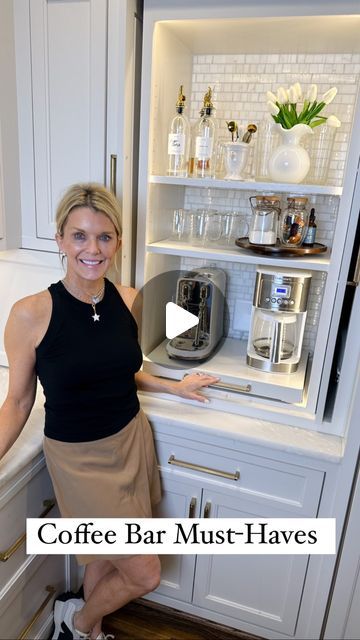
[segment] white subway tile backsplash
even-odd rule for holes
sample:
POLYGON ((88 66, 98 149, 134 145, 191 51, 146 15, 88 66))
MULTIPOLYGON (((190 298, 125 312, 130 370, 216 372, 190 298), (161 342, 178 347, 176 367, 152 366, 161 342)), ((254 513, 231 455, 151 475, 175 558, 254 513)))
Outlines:
MULTIPOLYGON (((336 54, 272 54, 198 55, 193 57, 193 81, 191 93, 191 109, 190 116, 192 120, 197 119, 203 96, 209 85, 214 89, 214 101, 220 136, 227 135, 225 120, 234 119, 244 126, 251 121, 260 122, 266 113, 266 90, 276 91, 279 85, 289 86, 298 80, 306 91, 308 84, 317 83, 320 96, 332 86, 337 86, 338 94, 332 104, 328 106, 326 112, 336 114, 342 122, 342 126, 337 132, 337 139, 346 143, 353 115, 360 74, 360 55, 348 53, 336 54)), ((330 173, 331 185, 341 185, 347 146, 335 146, 336 152, 330 173)))
MULTIPOLYGON (((336 186, 342 185, 343 175, 360 76, 360 54, 345 53, 331 54, 258 54, 200 55, 194 56, 191 93, 188 88, 189 98, 189 116, 193 123, 197 118, 202 105, 203 96, 209 85, 214 89, 213 101, 216 108, 219 136, 224 141, 230 139, 225 122, 233 118, 244 129, 249 122, 259 123, 267 113, 266 94, 268 90, 275 92, 280 85, 287 87, 299 80, 305 92, 312 83, 317 84, 319 97, 334 85, 338 88, 338 93, 333 102, 325 109, 328 114, 334 114, 342 121, 342 126, 337 129, 333 155, 329 172, 328 184, 336 186)), ((252 300, 257 266, 234 262, 217 261, 212 264, 205 260, 190 258, 182 258, 181 269, 190 269, 206 265, 221 268, 227 273, 227 300, 226 323, 230 337, 247 339, 244 323, 235 322, 234 311, 252 300)), ((254 192, 237 191, 233 189, 211 189, 185 187, 184 208, 210 208, 222 211, 239 211, 249 223, 251 216, 249 198, 254 192)), ((309 196, 309 208, 314 206, 316 213, 317 231, 316 240, 332 247, 338 209, 338 198, 334 196, 309 196)), ((304 337, 304 348, 312 352, 314 348, 326 277, 325 272, 313 272, 308 307, 308 312, 304 337)), ((282 194, 281 207, 285 207, 287 194, 282 194)), ((254 175, 250 164, 248 176, 254 175)), ((274 191, 269 183, 269 192, 274 191)))

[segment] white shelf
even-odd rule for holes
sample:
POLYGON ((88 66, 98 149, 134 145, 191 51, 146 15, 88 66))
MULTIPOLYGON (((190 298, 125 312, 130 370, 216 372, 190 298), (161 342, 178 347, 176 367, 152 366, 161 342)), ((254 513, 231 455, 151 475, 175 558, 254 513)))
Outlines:
POLYGON ((163 240, 153 243, 147 244, 146 249, 148 252, 166 255, 175 255, 181 257, 188 257, 215 260, 220 260, 228 262, 238 262, 250 264, 259 264, 293 268, 306 268, 315 271, 328 271, 330 260, 330 251, 308 257, 304 256, 297 257, 272 255, 269 256, 255 253, 239 248, 229 249, 220 247, 216 248, 200 247, 178 242, 167 240, 163 240))
POLYGON ((152 184, 158 184, 184 186, 200 188, 206 188, 244 190, 274 192, 308 195, 330 195, 341 196, 343 191, 342 187, 323 185, 293 184, 266 182, 257 182, 253 180, 241 181, 207 178, 192 178, 188 177, 184 178, 168 176, 150 175, 148 180, 152 184))

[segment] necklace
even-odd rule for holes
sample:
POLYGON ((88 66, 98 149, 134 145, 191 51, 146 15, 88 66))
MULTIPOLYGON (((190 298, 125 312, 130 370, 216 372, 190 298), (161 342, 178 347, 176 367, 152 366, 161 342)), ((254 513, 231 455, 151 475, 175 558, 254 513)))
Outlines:
POLYGON ((61 281, 64 287, 69 293, 82 300, 81 301, 89 302, 91 304, 94 314, 90 317, 92 317, 94 322, 99 321, 100 317, 96 310, 96 306, 102 299, 104 294, 105 288, 105 279, 103 282, 102 286, 98 292, 94 295, 88 294, 77 288, 72 285, 70 286, 64 278, 61 281), (82 299, 87 298, 87 301, 82 299))

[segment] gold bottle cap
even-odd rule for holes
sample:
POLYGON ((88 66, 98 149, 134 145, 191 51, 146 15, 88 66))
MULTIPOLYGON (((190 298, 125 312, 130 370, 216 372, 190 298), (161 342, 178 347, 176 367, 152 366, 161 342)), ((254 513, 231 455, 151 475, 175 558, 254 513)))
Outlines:
POLYGON ((212 108, 214 106, 211 99, 212 99, 212 91, 211 87, 208 87, 208 91, 206 92, 204 96, 203 103, 205 109, 212 108))
POLYGON ((176 107, 184 107, 185 105, 186 97, 183 93, 183 85, 180 85, 177 102, 176 103, 176 107))

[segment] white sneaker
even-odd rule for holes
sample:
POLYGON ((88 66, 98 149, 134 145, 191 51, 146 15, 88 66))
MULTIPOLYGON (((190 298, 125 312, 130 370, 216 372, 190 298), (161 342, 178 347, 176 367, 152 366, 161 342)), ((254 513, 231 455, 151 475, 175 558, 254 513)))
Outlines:
POLYGON ((115 638, 116 637, 112 634, 106 634, 103 632, 99 632, 101 633, 97 636, 96 640, 114 640, 115 638))
POLYGON ((73 621, 74 614, 81 609, 85 603, 83 599, 77 598, 75 599, 71 599, 64 601, 59 600, 55 601, 54 614, 55 632, 54 630, 53 640, 87 640, 90 638, 90 634, 81 632, 75 629, 73 621))

